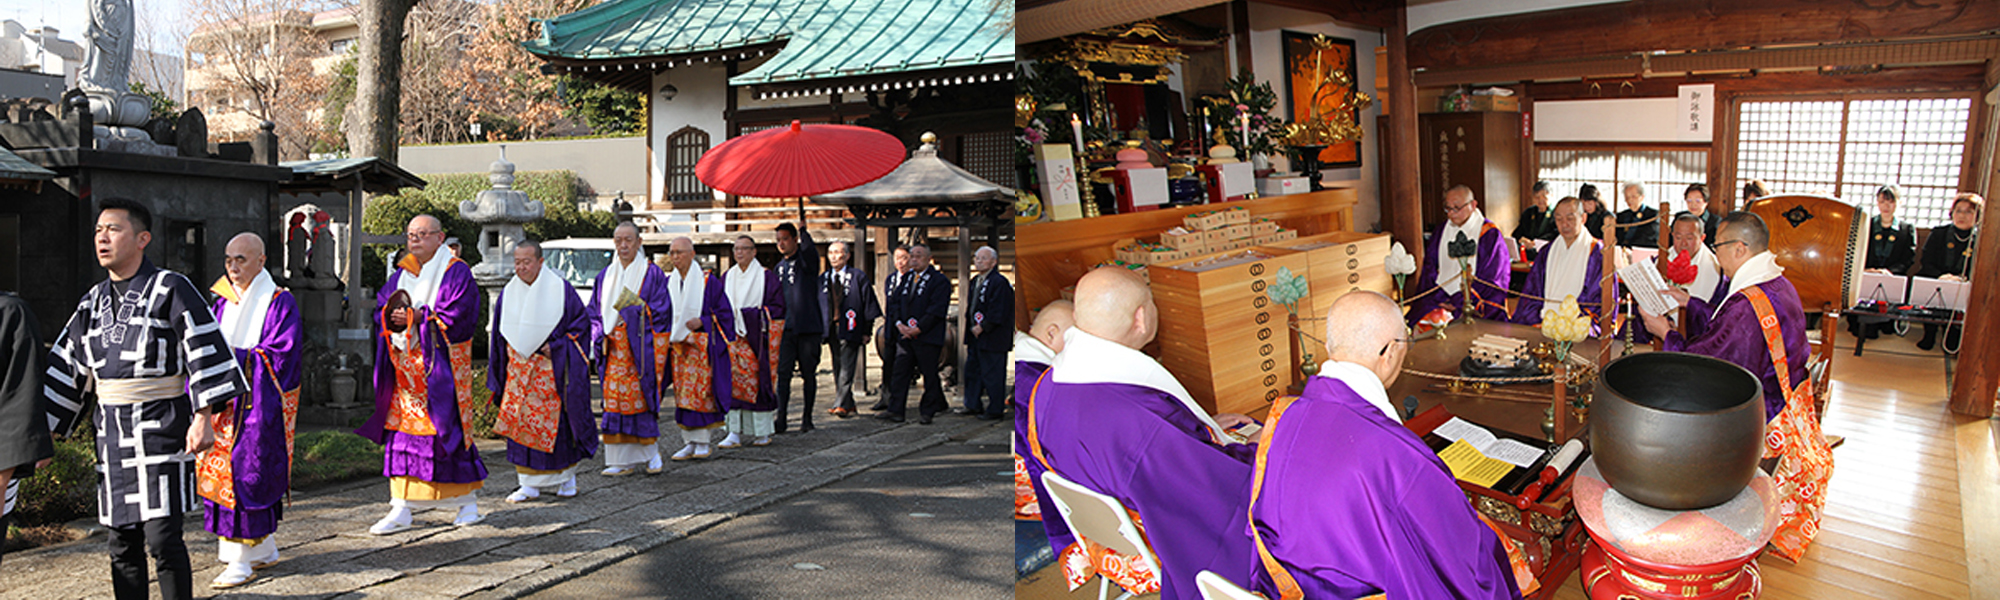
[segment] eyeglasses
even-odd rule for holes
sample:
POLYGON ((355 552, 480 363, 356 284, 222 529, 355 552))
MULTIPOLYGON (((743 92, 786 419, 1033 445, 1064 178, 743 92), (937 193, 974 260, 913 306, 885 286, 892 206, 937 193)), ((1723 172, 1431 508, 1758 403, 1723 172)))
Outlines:
POLYGON ((1720 250, 1726 246, 1732 244, 1743 244, 1747 247, 1747 243, 1742 240, 1728 240, 1726 241, 1720 241, 1712 246, 1712 250, 1720 250))
POLYGON ((1397 343, 1408 343, 1412 340, 1406 337, 1392 340, 1382 348, 1378 355, 1379 356, 1385 356, 1388 350, 1393 347, 1397 343))
POLYGON ((406 237, 412 239, 416 239, 428 236, 442 233, 442 230, 416 230, 406 232, 406 237))
POLYGON ((1471 202, 1464 203, 1453 205, 1448 205, 1445 207, 1448 212, 1456 212, 1470 207, 1474 204, 1471 202))

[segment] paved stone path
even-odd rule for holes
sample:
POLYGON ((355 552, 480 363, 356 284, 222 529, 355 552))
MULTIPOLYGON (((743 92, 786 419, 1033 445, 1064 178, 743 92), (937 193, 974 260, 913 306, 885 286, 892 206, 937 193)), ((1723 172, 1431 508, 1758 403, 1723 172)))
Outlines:
MULTIPOLYGON (((366 529, 388 511, 387 481, 377 478, 293 497, 277 534, 282 560, 244 587, 214 592, 205 587, 223 568, 216 560, 216 538, 201 529, 198 514, 191 515, 185 528, 198 594, 224 598, 516 598, 710 528, 744 514, 833 483, 899 457, 929 448, 993 422, 942 414, 934 425, 893 424, 864 417, 842 420, 821 414, 814 419, 819 428, 810 433, 775 436, 772 446, 718 451, 714 459, 668 464, 664 473, 611 478, 600 476, 601 459, 582 462, 579 496, 561 500, 546 492, 538 501, 515 505, 501 499, 516 487, 515 471, 505 459, 503 441, 481 441, 479 447, 491 475, 479 495, 484 522, 459 529, 451 526, 452 511, 417 512, 416 528, 388 536, 371 536, 366 529)), ((109 562, 101 532, 74 543, 8 555, 0 572, 0 599, 110 598, 109 562)), ((677 438, 662 437, 663 455, 680 448, 677 438)), ((823 379, 822 396, 832 387, 823 379)))

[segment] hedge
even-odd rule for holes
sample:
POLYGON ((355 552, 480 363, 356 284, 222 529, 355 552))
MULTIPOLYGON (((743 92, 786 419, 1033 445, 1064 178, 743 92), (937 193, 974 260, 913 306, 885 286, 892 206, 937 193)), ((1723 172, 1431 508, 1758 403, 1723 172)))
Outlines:
MULTIPOLYGON (((411 189, 402 194, 379 196, 370 199, 364 212, 363 230, 369 234, 402 236, 410 219, 420 214, 429 214, 442 220, 447 236, 458 238, 463 245, 462 259, 472 266, 483 261, 476 248, 481 227, 459 215, 459 203, 476 197, 478 193, 493 188, 486 173, 426 174, 427 187, 421 190, 411 189)), ((524 226, 529 237, 541 240, 552 240, 573 237, 609 237, 616 224, 615 214, 605 211, 579 211, 575 205, 583 193, 583 183, 571 170, 518 172, 513 186, 544 205, 544 217, 524 226)), ((387 258, 399 250, 398 246, 376 245, 364 252, 363 285, 378 290, 387 279, 387 258)))

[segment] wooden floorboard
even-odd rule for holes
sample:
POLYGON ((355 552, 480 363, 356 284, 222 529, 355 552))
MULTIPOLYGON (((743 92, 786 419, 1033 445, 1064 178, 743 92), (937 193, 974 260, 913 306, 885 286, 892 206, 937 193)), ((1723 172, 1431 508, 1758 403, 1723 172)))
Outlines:
MULTIPOLYGON (((1887 338, 1871 344, 1867 357, 1851 357, 1851 343, 1836 360, 1831 400, 1822 428, 1829 433, 1846 436, 1849 441, 1835 451, 1835 468, 1820 536, 1800 563, 1792 564, 1768 555, 1759 560, 1766 598, 1825 600, 1840 598, 1944 598, 1991 597, 2000 579, 1990 569, 2000 566, 2000 553, 1990 550, 2000 529, 2000 482, 1992 448, 1997 434, 1986 420, 1978 422, 1952 415, 1947 407, 1943 356, 1916 350, 1909 340, 1887 338), (1967 443, 1985 442, 1982 467, 1978 481, 1961 481, 1961 462, 1968 459, 1967 443), (1968 527, 1977 517, 1985 524, 1968 527)), ((1578 578, 1567 579, 1555 597, 1567 600, 1585 600, 1578 578)))

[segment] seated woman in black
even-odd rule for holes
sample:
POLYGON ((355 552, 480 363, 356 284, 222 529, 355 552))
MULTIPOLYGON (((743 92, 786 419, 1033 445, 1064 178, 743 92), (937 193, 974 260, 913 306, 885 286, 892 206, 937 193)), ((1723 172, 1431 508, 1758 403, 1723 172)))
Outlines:
MULTIPOLYGON (((1973 258, 1973 249, 1978 241, 1978 224, 1983 215, 1984 199, 1974 193, 1960 193, 1955 199, 1950 212, 1951 222, 1934 228, 1930 232, 1921 256, 1919 276, 1951 281, 1967 281, 1973 258)), ((1959 346, 1960 326, 1954 325, 1947 328, 1944 346, 1947 354, 1955 354, 1959 346)), ((1924 324, 1925 335, 1918 343, 1919 349, 1930 350, 1936 345, 1938 325, 1924 324)))
MULTIPOLYGON (((1613 218, 1613 214, 1603 205, 1598 188, 1592 184, 1584 184, 1579 187, 1577 198, 1581 201, 1585 220, 1585 229, 1593 236, 1601 237, 1603 233, 1603 224, 1608 220, 1613 218)), ((1600 239, 1601 242, 1614 242, 1618 240, 1614 239, 1600 239)))
MULTIPOLYGON (((1865 266, 1869 272, 1882 274, 1907 275, 1916 260, 1915 238, 1913 225, 1906 221, 1897 220, 1895 214, 1899 196, 1899 190, 1892 185, 1880 188, 1876 196, 1877 216, 1871 218, 1866 261, 1865 266)), ((1888 322, 1877 323, 1863 331, 1857 318, 1849 316, 1849 331, 1855 335, 1875 339, 1881 331, 1894 323, 1888 322)))

